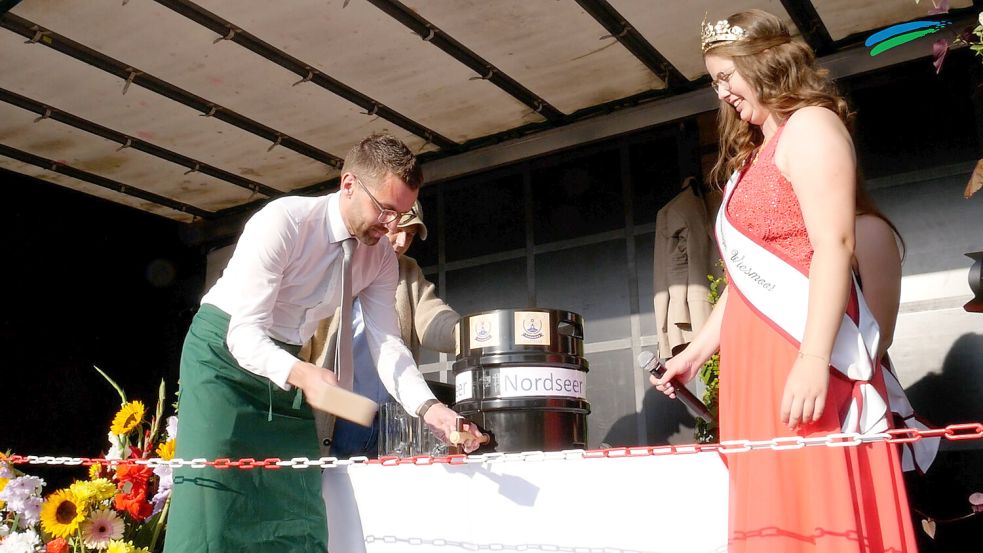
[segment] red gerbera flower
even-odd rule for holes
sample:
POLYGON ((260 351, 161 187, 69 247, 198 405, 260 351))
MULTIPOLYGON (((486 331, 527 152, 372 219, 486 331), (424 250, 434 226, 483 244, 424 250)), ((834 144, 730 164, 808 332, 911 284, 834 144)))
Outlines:
POLYGON ((146 501, 146 488, 135 488, 133 492, 116 494, 113 499, 114 507, 119 511, 128 513, 135 521, 142 521, 149 517, 152 513, 153 509, 152 505, 146 501))
POLYGON ((123 489, 125 483, 129 483, 133 486, 145 487, 147 482, 153 475, 153 470, 150 466, 131 464, 122 464, 117 469, 117 473, 116 477, 119 482, 119 488, 123 489))

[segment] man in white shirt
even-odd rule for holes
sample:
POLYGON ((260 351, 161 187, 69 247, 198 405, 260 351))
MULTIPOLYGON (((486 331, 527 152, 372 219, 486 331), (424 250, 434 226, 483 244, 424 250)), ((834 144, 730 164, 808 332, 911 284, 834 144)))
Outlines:
MULTIPOLYGON (((422 207, 417 201, 411 211, 403 216, 395 229, 386 235, 398 260, 398 284, 395 296, 395 304, 402 341, 409 349, 415 361, 419 361, 422 348, 449 353, 455 352, 455 326, 461 316, 437 295, 436 286, 425 278, 423 272, 415 260, 405 254, 417 236, 426 241, 428 230, 423 219, 422 207)), ((369 428, 320 412, 315 414, 322 455, 343 458, 358 456, 377 457, 380 421, 378 416, 369 428)), ((390 399, 390 394, 379 378, 366 338, 360 304, 356 301, 353 308, 354 391, 381 404, 390 399)), ((301 352, 301 356, 323 366, 331 366, 336 354, 339 318, 336 312, 332 318, 320 322, 314 335, 301 352)))
MULTIPOLYGON (((401 338, 394 307, 398 263, 388 241, 380 241, 413 206, 423 175, 412 152, 400 141, 392 136, 374 135, 363 140, 346 155, 338 192, 320 197, 286 197, 272 201, 248 220, 224 274, 205 295, 187 336, 182 354, 177 456, 188 459, 319 457, 313 412, 302 400, 338 383, 333 373, 296 357, 301 345, 311 337, 319 321, 333 314, 341 301, 342 242, 353 237, 358 241, 352 256, 352 293, 360 298, 368 344, 384 385, 410 413, 420 413, 437 434, 448 435, 455 429, 456 413, 435 400, 401 338)), ((318 470, 208 469, 177 469, 165 545, 166 553, 221 551, 325 552, 327 531, 318 470)), ((472 450, 478 446, 473 440, 465 446, 472 450)))

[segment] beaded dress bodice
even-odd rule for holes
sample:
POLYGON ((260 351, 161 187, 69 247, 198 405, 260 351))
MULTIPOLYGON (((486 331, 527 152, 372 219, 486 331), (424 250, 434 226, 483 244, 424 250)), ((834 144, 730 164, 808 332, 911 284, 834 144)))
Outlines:
POLYGON ((774 161, 774 155, 784 124, 763 148, 739 180, 726 208, 731 221, 749 237, 762 243, 807 271, 812 257, 813 251, 804 222, 799 203, 790 183, 781 173, 774 161))

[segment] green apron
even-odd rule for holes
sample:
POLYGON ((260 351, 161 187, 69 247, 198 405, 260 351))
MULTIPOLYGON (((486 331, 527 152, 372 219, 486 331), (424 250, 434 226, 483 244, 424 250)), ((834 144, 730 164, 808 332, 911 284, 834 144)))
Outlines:
MULTIPOLYGON (((184 344, 180 365, 179 421, 176 456, 184 459, 249 458, 253 459, 307 457, 313 459, 320 457, 312 409, 300 399, 299 390, 284 391, 271 382, 240 367, 225 344, 230 316, 213 306, 204 303, 195 316, 184 344)), ((167 525, 164 553, 229 552, 285 552, 324 553, 327 549, 327 524, 321 492, 320 469, 217 469, 209 467, 203 469, 181 468, 174 470, 174 485, 167 525)), ((296 354, 299 346, 280 345, 296 354)))

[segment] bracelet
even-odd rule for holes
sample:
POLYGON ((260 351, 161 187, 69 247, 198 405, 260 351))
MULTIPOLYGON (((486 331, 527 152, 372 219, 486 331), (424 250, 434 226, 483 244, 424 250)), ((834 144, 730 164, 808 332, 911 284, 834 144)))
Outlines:
POLYGON ((799 359, 803 359, 806 357, 812 357, 821 360, 828 365, 830 364, 830 358, 821 356, 813 354, 805 353, 800 350, 796 353, 799 359))
POLYGON ((416 412, 417 416, 422 418, 431 407, 442 402, 436 399, 430 399, 421 404, 418 408, 416 412))

